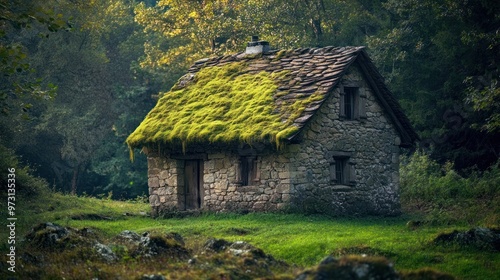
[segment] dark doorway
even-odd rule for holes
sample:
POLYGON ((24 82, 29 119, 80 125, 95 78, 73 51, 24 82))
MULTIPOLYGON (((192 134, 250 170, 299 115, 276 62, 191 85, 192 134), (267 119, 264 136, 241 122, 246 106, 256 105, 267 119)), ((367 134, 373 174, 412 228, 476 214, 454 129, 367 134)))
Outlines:
POLYGON ((203 172, 201 160, 186 160, 184 168, 185 172, 185 178, 184 200, 185 209, 183 210, 197 209, 201 207, 201 196, 202 176, 203 172))

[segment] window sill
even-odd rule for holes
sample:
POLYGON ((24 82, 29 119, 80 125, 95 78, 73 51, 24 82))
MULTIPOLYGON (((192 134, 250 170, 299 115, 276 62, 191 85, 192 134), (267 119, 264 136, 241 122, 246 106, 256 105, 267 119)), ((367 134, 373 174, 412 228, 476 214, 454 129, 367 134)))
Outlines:
POLYGON ((334 185, 330 188, 334 191, 349 191, 353 190, 353 185, 334 185))
POLYGON ((356 118, 352 119, 348 118, 343 117, 345 118, 340 117, 340 119, 339 117, 340 121, 347 122, 365 122, 366 120, 366 118, 356 118))
POLYGON ((236 184, 237 190, 237 191, 244 192, 255 192, 259 191, 259 186, 255 185, 246 185, 236 184))

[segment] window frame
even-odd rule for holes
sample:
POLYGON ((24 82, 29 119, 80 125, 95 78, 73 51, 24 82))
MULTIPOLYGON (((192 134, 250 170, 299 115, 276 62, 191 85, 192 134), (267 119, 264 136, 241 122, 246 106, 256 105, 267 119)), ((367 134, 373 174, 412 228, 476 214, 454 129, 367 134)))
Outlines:
POLYGON ((257 184, 260 180, 259 161, 257 156, 240 156, 238 161, 237 172, 236 171, 237 176, 236 180, 239 185, 244 186, 253 186, 257 184))
POLYGON ((360 82, 349 82, 351 83, 342 84, 340 85, 339 108, 339 113, 340 119, 350 121, 366 119, 366 95, 365 91, 360 82))
POLYGON ((344 118, 347 120, 355 120, 356 118, 357 113, 358 109, 358 100, 359 96, 358 89, 360 88, 354 87, 344 87, 344 104, 342 105, 344 108, 344 118))
POLYGON ((341 185, 347 185, 347 179, 348 181, 347 174, 348 176, 347 167, 347 163, 349 158, 345 157, 336 157, 335 159, 334 157, 335 173, 335 183, 341 185))
POLYGON ((348 152, 335 152, 330 155, 331 160, 330 165, 330 180, 334 185, 353 186, 356 184, 356 176, 355 167, 356 163, 352 158, 352 153, 348 152))

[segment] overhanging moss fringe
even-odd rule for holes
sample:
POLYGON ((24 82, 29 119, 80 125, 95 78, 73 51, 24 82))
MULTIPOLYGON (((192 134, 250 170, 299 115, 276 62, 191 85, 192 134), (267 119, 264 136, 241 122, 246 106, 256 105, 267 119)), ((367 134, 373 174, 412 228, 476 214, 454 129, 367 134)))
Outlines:
POLYGON ((139 126, 126 140, 131 152, 131 158, 133 158, 133 149, 149 143, 171 143, 181 141, 184 150, 188 143, 203 142, 244 142, 248 143, 268 141, 274 143, 279 147, 287 138, 297 132, 298 128, 292 124, 294 119, 299 116, 308 104, 317 98, 313 95, 308 98, 295 100, 282 104, 277 109, 273 97, 276 93, 281 79, 289 73, 285 71, 271 73, 264 71, 257 73, 248 72, 246 64, 241 62, 220 66, 203 68, 195 76, 193 82, 183 88, 174 87, 171 91, 165 93, 139 126), (283 119, 286 114, 287 118, 283 119))

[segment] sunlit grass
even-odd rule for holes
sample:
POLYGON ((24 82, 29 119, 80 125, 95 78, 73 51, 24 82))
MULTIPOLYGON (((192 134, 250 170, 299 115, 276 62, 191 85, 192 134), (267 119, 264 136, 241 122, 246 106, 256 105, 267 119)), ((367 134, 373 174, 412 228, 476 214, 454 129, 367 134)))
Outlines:
POLYGON ((196 217, 156 219, 143 215, 150 210, 146 203, 134 201, 125 202, 83 197, 56 195, 39 198, 38 202, 22 209, 19 218, 21 222, 19 232, 23 234, 38 222, 53 222, 65 226, 77 228, 90 227, 106 239, 110 239, 125 229, 141 233, 147 231, 155 233, 176 232, 182 235, 190 248, 198 248, 210 237, 221 238, 231 241, 246 241, 279 259, 303 267, 313 266, 329 254, 338 255, 344 252, 359 254, 374 252, 391 260, 398 271, 419 269, 425 267, 429 267, 452 274, 463 279, 493 279, 497 276, 500 257, 498 253, 486 252, 457 246, 447 247, 434 245, 432 241, 439 233, 469 229, 462 225, 426 225, 413 229, 405 226, 410 217, 405 216, 393 218, 332 218, 321 216, 307 216, 295 214, 272 214, 254 213, 245 215, 227 214, 206 214, 196 217), (103 220, 74 219, 87 214, 95 214, 107 218, 103 220))
POLYGON ((360 248, 361 254, 368 247, 393 261, 397 270, 412 270, 429 267, 467 279, 479 279, 476 275, 482 275, 483 279, 495 279, 496 268, 493 264, 500 265, 500 257, 496 253, 458 248, 445 248, 432 244, 432 240, 441 232, 447 232, 457 229, 467 229, 454 226, 433 226, 412 230, 406 227, 406 218, 376 218, 334 219, 318 216, 287 215, 277 214, 251 214, 240 216, 229 214, 209 215, 179 219, 163 219, 135 218, 110 222, 102 221, 72 221, 68 224, 75 227, 92 226, 114 234, 124 229, 160 232, 175 231, 185 237, 188 243, 197 244, 209 237, 223 238, 230 241, 242 240, 261 248, 278 259, 304 267, 315 265, 326 256, 335 253, 344 248, 360 248))

